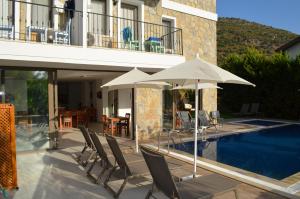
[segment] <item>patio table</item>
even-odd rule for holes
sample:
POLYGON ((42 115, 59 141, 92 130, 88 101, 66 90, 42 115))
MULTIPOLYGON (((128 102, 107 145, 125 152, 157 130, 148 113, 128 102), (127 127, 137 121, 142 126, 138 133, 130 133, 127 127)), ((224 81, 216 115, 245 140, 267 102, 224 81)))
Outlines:
MULTIPOLYGON (((111 133, 113 137, 115 134, 116 128, 113 128, 116 123, 123 121, 124 121, 128 122, 129 125, 129 119, 130 118, 122 117, 124 116, 120 116, 116 117, 109 117, 108 119, 111 126, 111 133)), ((127 130, 129 133, 129 126, 128 124, 127 126, 127 130)))

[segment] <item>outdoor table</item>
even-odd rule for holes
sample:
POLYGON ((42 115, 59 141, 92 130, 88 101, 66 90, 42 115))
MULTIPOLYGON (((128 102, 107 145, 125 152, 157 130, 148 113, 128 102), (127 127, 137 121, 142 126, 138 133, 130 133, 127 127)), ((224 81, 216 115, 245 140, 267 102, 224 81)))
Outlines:
MULTIPOLYGON (((115 134, 116 128, 113 128, 115 124, 119 122, 124 121, 128 122, 129 125, 129 119, 130 118, 122 117, 124 116, 120 116, 116 117, 109 117, 108 119, 111 126, 111 133, 113 137, 115 134)), ((129 131, 129 126, 128 124, 127 127, 128 133, 129 131)))

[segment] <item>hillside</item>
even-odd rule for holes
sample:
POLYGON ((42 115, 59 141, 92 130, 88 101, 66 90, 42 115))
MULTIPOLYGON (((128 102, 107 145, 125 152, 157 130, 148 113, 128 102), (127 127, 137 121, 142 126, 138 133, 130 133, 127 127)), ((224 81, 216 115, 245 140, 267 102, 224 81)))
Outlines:
POLYGON ((270 54, 274 52, 276 48, 289 41, 295 38, 297 35, 293 33, 284 30, 278 29, 268 26, 244 20, 235 18, 219 18, 217 25, 218 54, 218 59, 219 65, 222 61, 228 54, 233 53, 242 53, 249 47, 254 47, 268 54, 270 54))

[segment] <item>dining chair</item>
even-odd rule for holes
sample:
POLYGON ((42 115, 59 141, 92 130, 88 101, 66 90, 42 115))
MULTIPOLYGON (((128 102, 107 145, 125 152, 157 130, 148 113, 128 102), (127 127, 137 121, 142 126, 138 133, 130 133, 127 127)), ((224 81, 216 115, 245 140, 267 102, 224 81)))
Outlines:
POLYGON ((66 111, 64 112, 63 113, 63 127, 66 128, 72 128, 73 124, 72 117, 72 112, 70 111, 66 111))
POLYGON ((80 125, 82 125, 86 127, 88 127, 88 123, 87 112, 85 111, 77 111, 77 127, 80 125))
POLYGON ((126 131, 125 132, 125 135, 128 136, 129 136, 129 132, 128 128, 129 130, 130 113, 126 113, 125 116, 126 120, 123 120, 117 123, 117 131, 119 135, 122 135, 122 130, 126 131))

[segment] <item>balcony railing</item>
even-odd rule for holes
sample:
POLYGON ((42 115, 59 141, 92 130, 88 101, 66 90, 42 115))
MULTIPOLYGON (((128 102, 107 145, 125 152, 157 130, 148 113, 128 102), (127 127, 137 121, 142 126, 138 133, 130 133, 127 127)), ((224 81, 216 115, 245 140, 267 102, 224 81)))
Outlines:
POLYGON ((137 20, 123 18, 96 13, 88 12, 86 21, 87 25, 87 43, 84 43, 83 35, 83 13, 82 11, 27 2, 14 0, 0 0, 0 34, 0 39, 19 40, 31 42, 38 42, 52 44, 70 45, 108 48, 123 49, 135 51, 140 51, 165 54, 183 54, 182 41, 182 30, 177 28, 169 27, 163 25, 145 22, 137 20))

